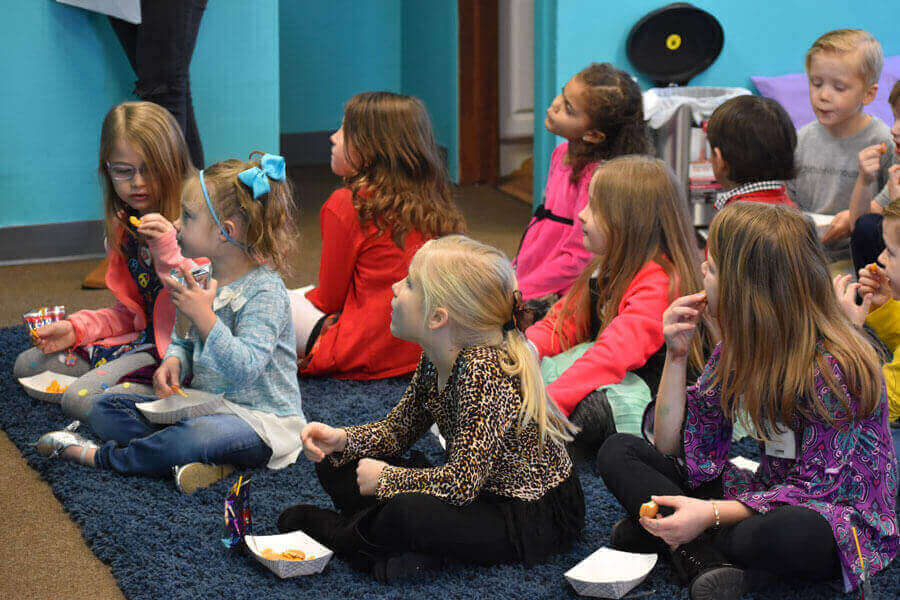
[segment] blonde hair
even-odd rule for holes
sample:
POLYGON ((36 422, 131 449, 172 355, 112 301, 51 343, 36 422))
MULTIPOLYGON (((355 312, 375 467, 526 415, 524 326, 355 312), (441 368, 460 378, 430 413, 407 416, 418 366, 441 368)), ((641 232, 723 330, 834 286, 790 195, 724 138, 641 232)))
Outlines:
POLYGON ((809 72, 812 57, 819 52, 826 52, 843 55, 858 51, 861 57, 859 74, 867 86, 875 85, 880 77, 883 65, 883 53, 881 45, 871 33, 861 29, 837 29, 828 32, 819 37, 806 53, 805 62, 806 71, 809 72))
POLYGON ((732 422, 736 416, 760 440, 772 435, 776 422, 790 425, 796 412, 820 419, 836 427, 838 422, 872 415, 879 403, 884 379, 875 351, 846 317, 834 293, 823 249, 812 223, 793 207, 741 202, 726 206, 712 221, 709 238, 709 253, 716 265, 719 295, 716 310, 722 336, 721 356, 710 384, 722 383, 722 408, 732 422), (844 408, 836 412, 821 402, 816 391, 814 366, 818 369, 828 386, 844 408), (840 366, 848 393, 859 398, 859 413, 854 415, 849 400, 824 355, 831 354, 840 366))
POLYGON ((556 443, 568 441, 577 430, 565 417, 549 398, 544 387, 537 361, 522 332, 515 328, 507 330, 503 327, 513 316, 517 286, 514 270, 505 254, 495 248, 461 235, 452 235, 426 242, 415 255, 409 268, 409 278, 422 288, 424 314, 429 315, 437 307, 445 308, 450 318, 454 343, 462 347, 495 343, 498 334, 503 334, 499 346, 501 367, 506 375, 518 377, 522 400, 520 430, 533 421, 537 428, 541 445, 548 436, 556 443))
POLYGON ((104 118, 101 131, 98 173, 103 184, 103 196, 106 234, 114 251, 122 253, 117 240, 117 229, 132 232, 125 224, 128 207, 117 195, 107 170, 107 164, 117 142, 126 141, 144 159, 147 171, 146 179, 150 197, 157 202, 156 211, 171 222, 178 219, 181 212, 181 195, 183 183, 194 171, 184 137, 177 122, 168 110, 152 102, 124 102, 113 107, 104 118))
MULTIPOLYGON (((600 334, 616 316, 627 287, 647 262, 653 261, 660 265, 669 277, 669 300, 701 290, 698 247, 687 214, 684 192, 671 169, 662 160, 640 155, 630 155, 616 158, 597 166, 589 185, 589 209, 607 230, 609 247, 606 256, 594 259, 582 273, 564 297, 559 310, 554 333, 568 346, 587 341, 589 336, 590 311, 595 309, 601 324, 600 334), (599 297, 595 307, 590 306, 589 280, 598 269, 599 297), (568 339, 562 325, 574 316, 579 319, 578 339, 568 339)), ((698 370, 704 364, 703 347, 707 334, 703 327, 703 335, 697 336, 692 347, 691 362, 698 370)))
MULTIPOLYGON (((204 181, 212 204, 220 221, 235 218, 244 229, 244 244, 250 257, 260 263, 269 264, 284 276, 290 273, 289 255, 295 246, 298 235, 293 187, 288 177, 281 181, 269 179, 270 191, 258 198, 254 199, 250 188, 238 179, 239 172, 261 165, 254 156, 263 152, 253 151, 248 161, 230 159, 215 164, 203 170, 204 181)), ((203 210, 207 210, 199 184, 199 178, 195 177, 188 183, 195 188, 195 193, 185 195, 186 202, 192 207, 198 206, 203 210)))
POLYGON ((900 219, 900 199, 896 199, 891 201, 888 205, 884 207, 882 215, 884 219, 900 219))
POLYGON ((342 125, 349 161, 356 173, 344 180, 353 194, 353 202, 362 225, 371 221, 379 231, 391 230, 392 241, 402 249, 408 231, 417 230, 426 238, 465 232, 464 220, 452 197, 448 174, 434 138, 430 119, 423 103, 414 97, 389 92, 364 92, 354 96, 347 102, 342 125), (350 160, 351 150, 356 156, 356 162, 350 160))

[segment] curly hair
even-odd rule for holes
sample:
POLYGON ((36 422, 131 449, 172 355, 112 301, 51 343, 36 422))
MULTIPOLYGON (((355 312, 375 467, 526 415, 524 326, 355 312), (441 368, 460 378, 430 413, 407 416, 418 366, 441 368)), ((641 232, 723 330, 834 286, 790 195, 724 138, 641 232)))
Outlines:
POLYGON ((423 103, 418 98, 389 92, 364 92, 354 96, 347 102, 342 126, 347 150, 347 160, 356 172, 344 181, 353 194, 353 203, 358 213, 361 225, 371 221, 380 231, 390 230, 392 239, 402 249, 407 232, 415 229, 428 238, 466 231, 464 220, 452 197, 449 178, 434 138, 431 123, 423 103))
MULTIPOLYGON (((291 269, 288 257, 296 244, 298 236, 293 186, 288 177, 281 181, 269 179, 270 191, 266 194, 254 199, 250 188, 240 181, 238 174, 250 168, 260 166, 259 160, 254 160, 254 156, 263 152, 253 151, 248 161, 229 159, 215 164, 203 170, 204 181, 212 204, 220 220, 237 219, 244 228, 244 241, 249 255, 260 264, 269 264, 284 276, 290 274, 291 269)), ((198 194, 184 194, 185 203, 199 202, 198 194)), ((193 177, 187 185, 199 185, 199 178, 193 177)))
POLYGON ((626 154, 650 154, 652 147, 648 138, 644 121, 642 93, 638 84, 624 71, 617 69, 608 63, 593 63, 575 75, 586 85, 587 111, 591 119, 590 128, 602 131, 605 135, 601 141, 594 143, 581 140, 570 141, 568 155, 572 170, 571 179, 573 183, 579 181, 583 170, 588 164, 626 154))

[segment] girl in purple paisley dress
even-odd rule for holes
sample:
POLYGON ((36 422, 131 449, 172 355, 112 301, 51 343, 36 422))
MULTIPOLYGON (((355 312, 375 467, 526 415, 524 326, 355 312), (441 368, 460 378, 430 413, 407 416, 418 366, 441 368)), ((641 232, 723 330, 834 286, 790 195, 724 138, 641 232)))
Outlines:
POLYGON ((671 552, 673 565, 695 599, 738 598, 743 592, 764 587, 776 577, 810 581, 842 580, 847 592, 860 585, 863 572, 852 534, 855 527, 868 576, 884 569, 896 555, 900 543, 895 508, 898 480, 897 464, 888 427, 887 399, 876 353, 842 311, 833 292, 822 248, 812 224, 793 208, 740 202, 722 209, 711 224, 708 257, 703 266, 705 291, 673 301, 663 318, 667 355, 655 412, 654 445, 632 436, 611 436, 598 455, 598 467, 605 482, 629 515, 613 527, 610 545, 628 551, 671 552), (720 340, 696 384, 685 388, 686 352, 702 317, 719 327, 720 340), (736 466, 727 459, 735 420, 760 441, 761 463, 755 473, 736 466), (658 518, 637 517, 640 505, 652 498, 660 508, 658 518))

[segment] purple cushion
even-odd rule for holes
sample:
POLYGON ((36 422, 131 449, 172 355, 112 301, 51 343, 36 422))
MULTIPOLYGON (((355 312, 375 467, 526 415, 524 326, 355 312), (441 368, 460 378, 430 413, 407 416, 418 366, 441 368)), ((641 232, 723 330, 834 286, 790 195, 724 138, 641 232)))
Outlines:
MULTIPOLYGON (((806 73, 797 73, 773 77, 752 76, 751 80, 761 95, 777 100, 787 111, 797 129, 814 120, 815 116, 809 101, 808 81, 806 73)), ((888 97, 894 84, 900 77, 900 55, 885 58, 876 99, 864 108, 864 112, 878 117, 889 126, 893 123, 893 114, 888 102, 888 97)))

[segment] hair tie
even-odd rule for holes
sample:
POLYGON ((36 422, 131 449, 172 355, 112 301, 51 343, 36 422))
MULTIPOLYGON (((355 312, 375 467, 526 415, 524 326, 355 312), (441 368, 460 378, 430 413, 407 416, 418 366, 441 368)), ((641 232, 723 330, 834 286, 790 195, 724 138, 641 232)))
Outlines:
POLYGON ((239 173, 238 176, 239 180, 251 189, 254 200, 270 192, 270 188, 269 179, 280 181, 285 180, 285 161, 282 156, 269 154, 265 153, 261 158, 259 167, 255 166, 239 173))
POLYGON ((204 170, 199 170, 199 176, 200 186, 210 213, 219 229, 219 230, 228 241, 245 251, 249 250, 246 246, 236 241, 230 237, 221 223, 213 207, 205 184, 204 175, 204 170))
POLYGON ((516 290, 513 294, 513 307, 511 319, 503 325, 503 331, 510 331, 517 328, 520 332, 524 333, 527 328, 533 324, 534 320, 533 310, 524 303, 523 295, 520 290, 516 290))

